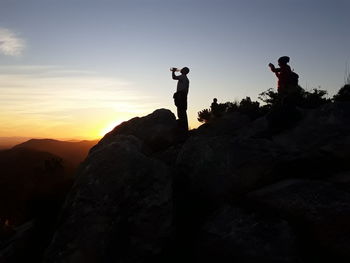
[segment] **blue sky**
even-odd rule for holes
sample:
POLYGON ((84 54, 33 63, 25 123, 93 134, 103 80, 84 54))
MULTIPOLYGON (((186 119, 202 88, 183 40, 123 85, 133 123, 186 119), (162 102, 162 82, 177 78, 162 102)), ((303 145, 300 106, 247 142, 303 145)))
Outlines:
POLYGON ((190 67, 189 119, 193 128, 199 124, 196 120, 197 112, 210 105, 212 98, 217 97, 220 102, 238 100, 246 96, 256 99, 260 92, 276 86, 276 79, 266 66, 270 62, 276 63, 279 56, 287 55, 291 57, 291 66, 300 76, 300 84, 305 88, 312 89, 320 86, 332 95, 344 84, 346 63, 350 63, 350 15, 350 1, 336 0, 332 1, 296 0, 197 1, 141 0, 118 1, 106 0, 0 0, 0 7, 0 136, 18 135, 25 130, 33 131, 32 137, 49 136, 55 130, 70 130, 71 134, 66 133, 55 137, 92 137, 83 131, 96 127, 95 137, 104 126, 113 125, 136 115, 143 115, 163 106, 175 112, 172 97, 176 84, 170 77, 169 67, 190 67), (12 42, 7 45, 13 48, 12 53, 1 48, 5 44, 1 40, 7 34, 18 40, 17 46, 12 42), (9 116, 21 121, 11 123, 9 116), (85 130, 73 128, 78 123, 85 130))

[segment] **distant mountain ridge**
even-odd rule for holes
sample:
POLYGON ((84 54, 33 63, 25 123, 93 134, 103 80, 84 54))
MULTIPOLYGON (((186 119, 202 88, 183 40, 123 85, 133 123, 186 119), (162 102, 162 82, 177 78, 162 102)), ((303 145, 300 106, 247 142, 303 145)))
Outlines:
POLYGON ((0 137, 0 150, 7 149, 9 149, 16 145, 24 142, 32 138, 24 137, 12 136, 10 137, 0 137))
POLYGON ((57 192, 62 192, 59 188, 65 184, 70 185, 72 174, 75 170, 75 167, 62 161, 60 157, 51 153, 34 149, 19 147, 0 151, 0 165, 1 169, 0 178, 0 219, 8 219, 11 224, 16 224, 22 222, 30 218, 31 210, 30 206, 37 197, 42 196, 46 197, 57 192))
POLYGON ((61 200, 70 186, 76 170, 79 165, 86 157, 91 147, 97 143, 97 141, 61 141, 53 139, 30 139, 9 149, 0 149, 0 221, 7 219, 12 224, 17 224, 22 222, 31 218, 33 211, 32 204, 38 202, 35 200, 47 200, 54 196, 54 200, 61 200))
POLYGON ((60 157, 65 161, 71 163, 76 166, 77 165, 84 160, 88 153, 91 148, 96 144, 97 144, 98 140, 94 140, 88 141, 90 140, 74 141, 63 141, 52 139, 31 139, 27 141, 19 144, 13 147, 13 149, 20 148, 28 148, 51 153, 60 157))

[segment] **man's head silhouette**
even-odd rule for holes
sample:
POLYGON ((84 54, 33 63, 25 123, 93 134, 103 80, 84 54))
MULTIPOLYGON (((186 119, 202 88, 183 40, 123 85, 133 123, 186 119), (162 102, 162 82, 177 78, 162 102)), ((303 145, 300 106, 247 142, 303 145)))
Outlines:
POLYGON ((181 69, 181 73, 185 75, 187 75, 189 72, 190 71, 188 67, 185 67, 181 69))
POLYGON ((278 64, 280 65, 284 65, 288 63, 289 63, 290 59, 288 56, 283 56, 278 59, 278 64))

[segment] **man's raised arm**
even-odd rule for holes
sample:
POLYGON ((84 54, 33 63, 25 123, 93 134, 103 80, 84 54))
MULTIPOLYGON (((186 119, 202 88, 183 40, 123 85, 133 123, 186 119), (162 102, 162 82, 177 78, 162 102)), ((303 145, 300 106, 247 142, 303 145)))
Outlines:
POLYGON ((175 70, 176 70, 175 68, 172 72, 172 79, 177 80, 179 80, 179 76, 176 76, 175 74, 175 70))

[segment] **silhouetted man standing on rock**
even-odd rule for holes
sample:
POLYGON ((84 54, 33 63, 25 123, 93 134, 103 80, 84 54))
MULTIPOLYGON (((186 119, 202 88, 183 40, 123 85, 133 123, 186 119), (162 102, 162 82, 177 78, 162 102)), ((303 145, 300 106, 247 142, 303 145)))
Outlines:
POLYGON ((189 68, 185 67, 181 69, 181 75, 177 76, 176 77, 175 72, 178 70, 175 68, 172 69, 172 77, 174 80, 178 80, 176 93, 174 93, 173 98, 174 98, 174 102, 177 108, 177 111, 179 127, 185 131, 188 131, 188 125, 187 112, 186 114, 187 108, 187 97, 189 89, 189 78, 188 80, 187 75, 189 72, 189 68))

